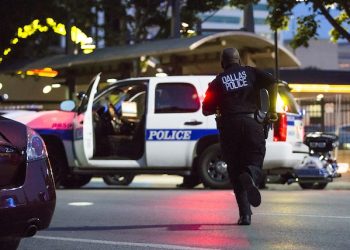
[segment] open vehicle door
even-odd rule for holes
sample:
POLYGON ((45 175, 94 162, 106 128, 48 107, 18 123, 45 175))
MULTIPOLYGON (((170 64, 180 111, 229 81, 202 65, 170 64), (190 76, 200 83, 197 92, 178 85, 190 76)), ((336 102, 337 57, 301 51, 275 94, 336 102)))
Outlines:
POLYGON ((87 93, 83 96, 74 119, 74 148, 76 155, 77 159, 81 166, 89 166, 89 160, 93 157, 95 144, 94 143, 93 121, 92 112, 93 102, 96 94, 98 85, 100 81, 100 77, 101 73, 100 73, 94 77, 90 83, 87 93))
MULTIPOLYGON (((119 88, 119 86, 112 86, 97 94, 97 90, 100 82, 101 72, 91 82, 88 91, 83 97, 74 119, 74 148, 79 167, 84 168, 108 168, 112 169, 119 168, 138 168, 144 165, 144 159, 140 156, 134 159, 128 153, 127 149, 134 150, 138 145, 130 146, 130 136, 126 136, 122 133, 126 133, 126 124, 122 129, 120 124, 123 114, 134 116, 135 103, 130 102, 132 99, 125 101, 123 97, 116 104, 111 102, 110 98, 126 94, 130 86, 126 86, 119 88), (99 106, 108 98, 108 106, 107 110, 108 114, 108 124, 114 126, 105 128, 105 134, 97 133, 101 127, 97 127, 103 122, 101 118, 103 114, 99 113, 100 108, 105 105, 99 106), (121 108, 121 114, 116 114, 120 111, 116 109, 115 105, 121 108), (113 107, 111 112, 111 104, 113 107)), ((144 135, 141 139, 144 144, 144 135)))

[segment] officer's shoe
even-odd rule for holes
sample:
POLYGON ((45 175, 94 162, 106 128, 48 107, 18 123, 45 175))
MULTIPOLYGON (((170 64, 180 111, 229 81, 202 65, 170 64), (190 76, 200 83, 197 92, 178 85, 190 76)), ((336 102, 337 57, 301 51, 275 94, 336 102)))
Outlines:
POLYGON ((240 181, 243 187, 246 191, 247 193, 247 197, 250 204, 254 207, 256 207, 260 205, 261 203, 261 196, 259 191, 252 178, 249 174, 245 172, 239 176, 240 181))
POLYGON ((241 215, 237 223, 237 225, 250 225, 251 223, 251 215, 241 215))

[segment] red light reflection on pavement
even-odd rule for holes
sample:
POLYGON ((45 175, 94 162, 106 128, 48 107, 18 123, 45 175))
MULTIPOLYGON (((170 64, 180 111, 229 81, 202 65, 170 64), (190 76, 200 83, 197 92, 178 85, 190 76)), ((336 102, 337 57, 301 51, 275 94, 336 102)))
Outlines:
MULTIPOLYGON (((226 246, 231 246, 235 249, 249 249, 250 244, 244 235, 237 235, 234 230, 229 230, 233 233, 230 235, 224 235, 216 233, 207 232, 203 234, 189 234, 191 235, 186 234, 178 235, 176 234, 170 237, 168 245, 169 244, 182 245, 199 247, 208 248, 218 248, 226 246)), ((232 229, 230 226, 227 230, 232 229)))
POLYGON ((236 222, 238 218, 238 209, 236 203, 235 198, 230 191, 198 191, 194 192, 179 192, 179 194, 167 200, 160 206, 167 206, 162 212, 166 211, 166 217, 176 221, 176 223, 169 223, 166 230, 171 232, 161 236, 163 241, 166 240, 167 244, 183 245, 210 248, 220 248, 220 246, 230 246, 241 249, 249 248, 250 244, 242 227, 237 226, 236 222))

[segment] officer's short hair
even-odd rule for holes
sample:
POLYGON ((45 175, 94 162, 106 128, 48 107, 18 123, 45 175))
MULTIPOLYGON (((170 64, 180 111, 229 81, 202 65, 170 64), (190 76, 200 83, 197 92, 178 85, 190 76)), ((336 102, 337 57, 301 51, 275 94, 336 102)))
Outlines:
POLYGON ((240 64, 240 56, 238 50, 235 48, 225 48, 221 53, 221 65, 224 69, 229 66, 233 64, 240 64))

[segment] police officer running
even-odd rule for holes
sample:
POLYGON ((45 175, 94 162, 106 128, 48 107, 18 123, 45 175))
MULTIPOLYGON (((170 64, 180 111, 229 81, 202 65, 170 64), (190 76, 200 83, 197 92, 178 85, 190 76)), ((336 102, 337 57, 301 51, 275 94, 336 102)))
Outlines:
POLYGON ((276 117, 275 111, 276 89, 275 80, 272 75, 252 67, 241 65, 239 53, 237 49, 233 48, 225 48, 221 54, 221 65, 224 71, 216 76, 216 77, 209 85, 203 103, 203 113, 205 116, 216 114, 217 127, 219 131, 221 147, 224 159, 227 164, 228 173, 232 184, 239 210, 239 216, 238 225, 250 225, 252 212, 250 204, 255 207, 260 205, 261 201, 261 197, 258 186, 262 179, 262 166, 265 155, 265 141, 264 124, 258 122, 256 118, 257 112, 259 108, 259 92, 262 87, 269 91, 270 99, 270 107, 268 115, 274 118, 276 117))

